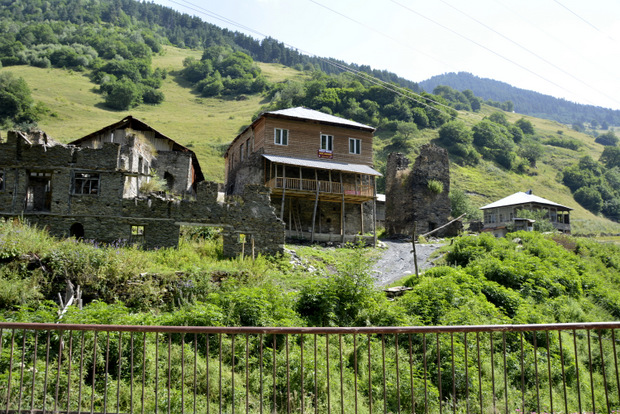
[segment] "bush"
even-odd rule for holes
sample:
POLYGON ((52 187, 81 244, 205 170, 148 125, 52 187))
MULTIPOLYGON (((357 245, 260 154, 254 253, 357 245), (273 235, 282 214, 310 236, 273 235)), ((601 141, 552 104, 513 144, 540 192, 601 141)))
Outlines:
POLYGON ((164 93, 151 87, 145 87, 142 94, 142 99, 144 103, 151 104, 159 104, 164 101, 164 93))
POLYGON ((585 208, 596 214, 600 213, 603 206, 603 200, 599 191, 594 188, 589 186, 585 186, 578 189, 573 194, 576 201, 580 204, 585 208))
POLYGON ((432 193, 437 195, 442 193, 444 189, 443 182, 439 180, 431 179, 427 181, 427 187, 432 193))
POLYGON ((106 86, 107 92, 105 99, 105 104, 110 108, 118 110, 126 110, 136 106, 141 102, 142 96, 138 85, 128 79, 124 79, 114 82, 113 82, 106 86))

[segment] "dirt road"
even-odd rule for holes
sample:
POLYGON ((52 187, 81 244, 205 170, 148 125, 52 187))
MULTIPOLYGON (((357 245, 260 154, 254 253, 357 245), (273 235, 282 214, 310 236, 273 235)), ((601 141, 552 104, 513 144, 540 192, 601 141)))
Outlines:
MULTIPOLYGON (((388 246, 383 252, 382 256, 376 263, 373 270, 376 280, 376 285, 380 287, 388 285, 404 277, 415 273, 415 267, 413 257, 411 242, 382 240, 388 246)), ((432 266, 432 264, 429 260, 430 255, 444 244, 439 243, 431 244, 416 244, 417 257, 419 270, 421 271, 432 266)))

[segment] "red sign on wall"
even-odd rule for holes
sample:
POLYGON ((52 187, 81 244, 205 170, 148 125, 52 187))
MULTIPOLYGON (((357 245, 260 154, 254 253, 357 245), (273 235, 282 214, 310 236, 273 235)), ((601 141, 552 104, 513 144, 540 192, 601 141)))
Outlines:
POLYGON ((333 151, 319 149, 318 152, 318 158, 324 158, 333 159, 333 151))

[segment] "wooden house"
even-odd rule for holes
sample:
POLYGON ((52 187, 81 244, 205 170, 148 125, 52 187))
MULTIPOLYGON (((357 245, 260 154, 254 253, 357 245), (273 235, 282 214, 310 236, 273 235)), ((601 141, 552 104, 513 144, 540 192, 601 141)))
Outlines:
POLYGON ((351 241, 358 235, 372 233, 375 241, 376 191, 375 178, 381 174, 373 168, 373 127, 306 108, 298 107, 264 113, 234 139, 225 154, 226 181, 225 188, 227 194, 240 194, 246 184, 261 184, 270 188, 272 203, 278 215, 286 225, 287 237, 323 241, 351 241))
POLYGON ((497 237, 504 237, 509 231, 524 230, 532 230, 534 220, 527 219, 519 216, 518 212, 522 210, 535 211, 546 211, 546 216, 556 229, 560 232, 570 234, 571 230, 570 223, 570 212, 572 208, 556 203, 535 195, 531 191, 525 192, 519 192, 479 208, 484 211, 483 225, 482 232, 491 232, 497 237))

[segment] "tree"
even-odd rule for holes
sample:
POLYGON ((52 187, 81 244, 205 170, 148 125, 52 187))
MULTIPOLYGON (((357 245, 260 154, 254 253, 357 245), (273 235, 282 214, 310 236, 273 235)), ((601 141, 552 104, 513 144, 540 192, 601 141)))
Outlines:
POLYGON ((472 144, 473 140, 473 137, 471 132, 468 128, 463 121, 458 120, 454 120, 447 123, 442 126, 439 130, 439 139, 441 143, 447 146, 457 143, 468 144, 472 144))
POLYGON ((524 118, 521 118, 515 122, 515 126, 516 126, 521 129, 522 133, 526 135, 532 135, 536 132, 535 131, 533 124, 528 120, 524 118))
POLYGON ((575 191, 573 196, 575 200, 585 208, 596 214, 600 212, 603 206, 603 200, 600 193, 593 187, 588 186, 586 187, 582 187, 575 191))
POLYGON ((142 99, 139 87, 133 82, 127 79, 123 79, 115 82, 109 85, 107 94, 105 98, 105 104, 110 108, 120 110, 125 110, 138 105, 142 99))
POLYGON ((508 127, 508 121, 505 113, 503 112, 496 111, 489 115, 487 118, 491 121, 506 127, 508 127))
POLYGON ((611 169, 615 167, 620 167, 620 147, 613 147, 609 146, 605 147, 598 161, 603 164, 606 168, 611 169))
POLYGON ((480 98, 475 96, 473 92, 474 91, 472 91, 468 89, 463 91, 464 96, 469 100, 471 107, 472 111, 476 112, 480 110, 483 102, 484 101, 480 98))
POLYGON ((531 219, 535 220, 533 227, 535 231, 542 232, 550 232, 555 230, 554 226, 549 219, 549 213, 545 210, 537 210, 519 209, 516 213, 516 217, 520 218, 524 218, 531 219))
POLYGON ((542 145, 534 140, 528 139, 521 145, 519 153, 521 157, 526 158, 529 162, 531 167, 536 167, 536 161, 540 158, 543 153, 544 149, 542 145))
POLYGON ((452 217, 458 217, 465 213, 468 220, 480 220, 482 213, 478 208, 474 206, 470 199, 463 190, 457 189, 451 189, 449 196, 451 204, 451 213, 452 217))
POLYGON ((30 90, 25 80, 17 77, 11 72, 0 73, 0 123, 7 127, 11 127, 20 124, 34 124, 39 120, 41 115, 44 111, 42 104, 35 104, 31 96, 30 90))
POLYGON ((619 143, 619 139, 612 130, 607 132, 602 134, 598 136, 595 140, 595 142, 605 146, 615 146, 619 143))

